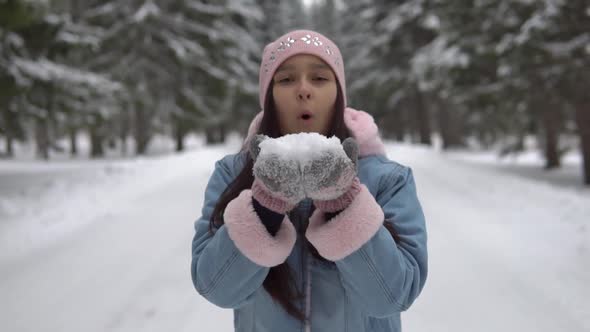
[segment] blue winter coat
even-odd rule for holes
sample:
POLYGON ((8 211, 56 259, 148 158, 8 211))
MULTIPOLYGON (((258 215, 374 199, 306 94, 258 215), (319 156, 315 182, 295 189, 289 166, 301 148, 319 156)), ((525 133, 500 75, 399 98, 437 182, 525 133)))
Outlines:
MULTIPOLYGON (((340 260, 324 262, 314 257, 304 247, 305 239, 304 235, 312 208, 311 200, 303 200, 290 214, 291 221, 297 230, 297 240, 287 260, 299 290, 305 295, 306 286, 310 281, 311 299, 303 299, 295 304, 302 312, 311 312, 309 323, 312 331, 342 331, 346 332, 381 331, 396 332, 401 330, 400 313, 408 309, 421 292, 427 278, 427 235, 424 215, 417 196, 415 181, 410 168, 390 160, 384 155, 375 154, 359 158, 358 177, 383 210, 384 222, 392 223, 400 239, 397 243, 383 224, 375 234, 357 250, 340 260)), ((270 268, 255 263, 243 254, 228 235, 227 225, 221 226, 213 236, 209 233, 209 220, 219 196, 239 173, 244 164, 244 153, 240 153, 227 156, 216 162, 214 171, 206 188, 202 215, 195 223, 195 234, 192 244, 192 260, 191 271, 193 283, 198 293, 217 306, 234 309, 235 332, 305 332, 306 325, 285 312, 280 304, 275 303, 262 285, 270 268)))

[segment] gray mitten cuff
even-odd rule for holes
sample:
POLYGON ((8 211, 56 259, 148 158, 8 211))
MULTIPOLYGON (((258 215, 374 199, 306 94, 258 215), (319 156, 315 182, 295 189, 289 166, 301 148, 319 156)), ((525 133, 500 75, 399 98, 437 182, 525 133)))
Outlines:
POLYGON ((255 178, 251 189, 253 198, 257 200, 261 205, 277 213, 284 214, 292 209, 295 205, 288 202, 280 199, 271 195, 269 190, 265 187, 264 183, 257 178, 255 178))
POLYGON ((335 212, 343 210, 351 204, 351 203, 359 193, 361 190, 361 186, 359 178, 355 177, 348 191, 336 199, 323 201, 319 200, 314 200, 314 205, 320 210, 324 212, 335 212))

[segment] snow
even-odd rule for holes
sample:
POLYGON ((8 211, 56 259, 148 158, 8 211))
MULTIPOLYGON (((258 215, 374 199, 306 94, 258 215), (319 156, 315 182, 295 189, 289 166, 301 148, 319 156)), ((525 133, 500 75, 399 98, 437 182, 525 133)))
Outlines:
POLYGON ((22 38, 22 37, 15 33, 8 31, 3 33, 5 33, 5 39, 6 45, 11 46, 13 46, 17 48, 20 48, 24 46, 24 42, 22 38))
POLYGON ((450 46, 448 40, 444 37, 438 37, 430 43, 419 50, 411 60, 414 72, 424 75, 424 71, 432 67, 459 67, 464 68, 468 66, 470 62, 469 55, 465 53, 461 52, 460 48, 456 46, 450 46))
POLYGON ((40 6, 43 5, 47 5, 49 3, 48 0, 26 0, 22 1, 31 4, 40 6))
POLYGON ((317 3, 317 0, 304 0, 302 1, 304 6, 308 8, 312 6, 316 3, 317 3))
POLYGON ((184 38, 174 36, 168 32, 161 32, 165 38, 165 43, 173 50, 177 57, 184 60, 187 56, 191 54, 203 57, 206 55, 206 51, 202 46, 195 42, 184 38))
MULTIPOLYGON (((52 162, 47 163, 32 161, 34 155, 31 148, 19 152, 20 160, 0 163, 0 217, 3 221, 0 225, 0 261, 18 256, 50 244, 62 236, 73 232, 95 218, 102 216, 120 201, 141 193, 168 181, 178 173, 182 173, 182 168, 188 165, 176 159, 174 168, 167 158, 162 159, 156 156, 163 147, 156 141, 151 146, 151 153, 156 155, 132 159, 123 159, 110 152, 110 159, 93 161, 82 160, 67 160, 65 156, 51 155, 52 162)), ((79 139, 79 150, 87 150, 90 144, 87 140, 79 139)), ((194 139, 186 143, 189 146, 199 146, 203 143, 194 139)), ((173 147, 167 145, 166 149, 170 151, 173 147)))
POLYGON ((528 42, 531 37, 531 33, 536 30, 542 31, 548 29, 551 23, 552 18, 559 15, 561 10, 565 3, 563 0, 544 0, 544 5, 541 5, 541 10, 533 13, 531 17, 522 24, 519 34, 515 38, 516 43, 520 45, 528 42))
POLYGON ((138 10, 133 16, 133 20, 136 22, 140 22, 145 21, 148 17, 152 16, 157 17, 160 13, 160 9, 156 4, 151 1, 146 1, 138 10))
POLYGON ((561 160, 562 166, 556 169, 548 170, 543 169, 544 161, 543 156, 537 151, 528 150, 520 153, 499 157, 496 151, 467 152, 463 151, 450 152, 446 155, 454 160, 478 164, 482 167, 498 172, 515 175, 560 187, 568 187, 577 190, 583 190, 582 180, 582 157, 579 152, 569 152, 564 155, 561 160))
POLYGON ((44 58, 37 59, 36 61, 32 61, 20 58, 14 58, 14 66, 27 76, 44 81, 56 81, 61 83, 65 83, 73 85, 80 84, 85 84, 90 86, 97 87, 110 92, 121 89, 121 85, 109 79, 104 76, 95 74, 57 63, 44 58))
POLYGON ((359 18, 363 20, 370 20, 375 18, 377 14, 377 12, 376 8, 370 7, 368 8, 366 8, 359 13, 359 18))
POLYGON ((343 149, 339 138, 335 136, 328 138, 318 133, 299 133, 286 135, 275 139, 269 138, 261 142, 259 146, 261 150, 258 158, 263 159, 272 155, 279 155, 286 159, 299 161, 301 167, 307 165, 315 157, 327 152, 337 156, 347 157, 343 149))
POLYGON ((208 4, 203 3, 199 2, 190 1, 186 4, 187 8, 188 8, 193 10, 204 14, 217 15, 223 15, 224 11, 224 7, 218 5, 208 4))
MULTIPOLYGON (((586 298, 589 293, 590 267, 586 262, 590 261, 590 234, 587 223, 590 212, 590 193, 588 189, 574 190, 532 181, 513 174, 507 175, 474 163, 454 162, 444 155, 434 156, 426 149, 410 160, 416 175, 419 195, 422 197, 430 232, 430 281, 425 289, 425 295, 410 312, 409 330, 426 331, 438 326, 455 327, 451 330, 472 331, 587 331, 590 327, 589 306, 586 298)), ((406 156, 416 149, 409 147, 397 147, 397 154, 406 156)))
POLYGON ((560 58, 566 58, 570 57, 573 52, 577 49, 582 48, 586 45, 590 45, 590 33, 585 33, 587 34, 582 34, 571 39, 572 40, 557 42, 548 42, 544 43, 543 48, 551 53, 555 57, 560 58))
POLYGON ((440 29, 441 24, 438 16, 432 14, 428 14, 424 20, 424 27, 431 29, 436 30, 440 29))
POLYGON ((243 17, 251 19, 254 21, 258 21, 260 22, 263 20, 264 16, 261 10, 257 7, 251 5, 248 1, 240 0, 229 0, 227 5, 227 9, 231 12, 235 13, 243 17))
POLYGON ((384 19, 381 25, 384 30, 388 32, 393 32, 399 29, 399 28, 404 22, 402 17, 394 11, 385 21, 384 19))
POLYGON ((93 46, 97 46, 100 42, 99 38, 92 36, 81 36, 78 34, 73 33, 66 31, 60 31, 59 36, 58 34, 57 40, 58 40, 73 44, 88 44, 93 46))
POLYGON ((387 17, 381 21, 381 27, 387 32, 395 33, 400 27, 423 13, 423 8, 421 2, 407 2, 397 6, 392 10, 391 10, 387 17))
MULTIPOLYGON (((175 155, 153 155, 139 159, 63 160, 47 163, 24 159, 0 161, 0 323, 1 331, 197 331, 220 332, 233 331, 233 311, 218 308, 206 301, 195 291, 190 278, 190 250, 194 221, 200 214, 204 189, 217 159, 240 148, 240 138, 232 138, 228 144, 208 147, 196 143, 188 152, 175 155)), ((429 244, 429 277, 423 292, 410 309, 402 314, 402 323, 406 331, 532 331, 589 331, 590 257, 590 189, 560 185, 515 173, 503 171, 504 165, 483 152, 476 153, 464 151, 442 153, 436 149, 387 142, 386 147, 390 158, 412 167, 420 199, 427 219, 429 244)), ((512 162, 511 167, 539 166, 531 154, 512 162)), ((580 165, 573 153, 567 156, 566 165, 580 165)))
POLYGON ((112 2, 110 2, 105 4, 99 5, 93 8, 86 11, 84 15, 84 17, 89 18, 111 14, 117 10, 116 4, 112 2))

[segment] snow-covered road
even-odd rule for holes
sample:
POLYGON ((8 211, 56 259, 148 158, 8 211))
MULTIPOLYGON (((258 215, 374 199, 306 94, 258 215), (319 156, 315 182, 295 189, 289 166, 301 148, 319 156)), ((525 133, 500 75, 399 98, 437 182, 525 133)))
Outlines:
MULTIPOLYGON (((590 331, 590 270, 590 192, 555 187, 522 179, 464 162, 450 160, 430 150, 389 144, 389 156, 413 168, 420 198, 425 210, 429 235, 429 279, 421 296, 403 316, 404 330, 421 332, 468 331, 577 332, 590 331)), ((121 176, 112 195, 118 194, 116 202, 96 199, 96 209, 74 214, 77 218, 89 217, 79 227, 63 226, 69 231, 42 246, 0 261, 0 331, 20 332, 37 331, 65 332, 82 331, 199 331, 214 332, 233 331, 232 311, 217 308, 200 297, 193 288, 190 277, 190 244, 193 234, 193 222, 200 212, 203 191, 215 160, 237 147, 228 147, 198 150, 163 160, 147 161, 141 166, 150 170, 121 176), (142 183, 141 190, 130 190, 126 187, 142 183)), ((4 227, 0 238, 10 238, 10 229, 4 227)), ((104 187, 103 194, 111 193, 113 187, 104 187)), ((103 197, 95 190, 92 197, 103 197)), ((77 209, 66 204, 63 209, 77 209)), ((12 237, 22 235, 22 229, 12 237)), ((65 220, 65 224, 77 221, 65 220)))
POLYGON ((426 214, 429 236, 429 279, 422 295, 405 315, 403 321, 407 331, 590 331, 590 284, 590 199, 589 192, 576 192, 529 181, 474 165, 449 160, 428 150, 407 149, 400 147, 395 151, 390 149, 389 155, 400 154, 415 171, 418 190, 426 214))

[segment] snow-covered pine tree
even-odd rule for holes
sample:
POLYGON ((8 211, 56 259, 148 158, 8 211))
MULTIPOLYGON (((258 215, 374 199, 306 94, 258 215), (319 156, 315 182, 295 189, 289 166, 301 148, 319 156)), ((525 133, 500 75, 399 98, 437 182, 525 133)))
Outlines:
POLYGON ((551 159, 558 159, 565 148, 558 145, 557 135, 568 128, 576 128, 572 131, 578 134, 583 158, 584 184, 590 184, 590 98, 586 89, 590 84, 590 72, 586 69, 590 67, 590 5, 587 1, 579 0, 564 1, 546 0, 535 4, 534 9, 523 25, 520 36, 523 40, 532 39, 536 36, 536 55, 547 59, 543 64, 542 78, 550 90, 550 95, 553 99, 552 108, 544 110, 542 120, 545 130, 545 152, 548 166, 552 165, 551 159))
POLYGON ((215 43, 211 46, 212 58, 212 66, 218 70, 220 74, 212 79, 207 86, 207 105, 209 112, 201 119, 206 125, 207 141, 211 143, 223 142, 229 129, 237 123, 244 123, 236 129, 242 131, 243 127, 247 126, 247 122, 258 110, 257 104, 259 55, 263 47, 261 41, 262 27, 264 17, 261 9, 257 3, 251 0, 227 0, 222 8, 224 13, 213 24, 216 31, 215 43))
POLYGON ((26 135, 24 131, 22 115, 15 107, 18 99, 18 95, 27 84, 27 80, 23 79, 19 71, 15 69, 14 63, 15 59, 25 57, 27 53, 23 39, 16 31, 25 27, 33 23, 38 18, 37 15, 40 8, 26 1, 5 1, 0 3, 0 115, 0 134, 5 137, 5 151, 0 154, 0 156, 13 157, 13 142, 16 140, 24 140, 26 135))
POLYGON ((58 148, 54 142, 60 135, 60 128, 66 117, 62 106, 81 96, 92 96, 96 99, 108 98, 120 86, 106 77, 71 65, 64 58, 70 51, 87 45, 95 32, 89 27, 74 23, 64 8, 53 4, 48 3, 39 9, 39 15, 29 23, 14 30, 14 36, 20 37, 20 52, 14 54, 10 60, 10 74, 19 87, 17 99, 11 105, 12 109, 18 109, 22 119, 32 119, 34 126, 34 134, 38 156, 47 159, 51 148, 58 148))
POLYGON ((124 84, 128 92, 127 97, 123 104, 131 120, 136 153, 144 154, 159 119, 163 119, 166 111, 158 101, 165 99, 170 92, 169 86, 173 85, 178 68, 174 66, 175 45, 169 42, 169 36, 175 28, 172 18, 168 16, 165 10, 170 1, 133 0, 135 1, 95 1, 90 9, 84 13, 84 19, 94 25, 103 27, 105 31, 100 42, 100 47, 88 58, 88 65, 94 70, 107 73, 124 84))
POLYGON ((377 13, 373 0, 363 0, 357 1, 349 0, 345 0, 339 14, 340 19, 344 24, 340 25, 341 29, 338 33, 336 42, 339 46, 344 58, 346 59, 345 64, 348 97, 352 104, 364 109, 368 106, 373 112, 376 105, 372 105, 365 97, 366 90, 370 89, 370 85, 376 80, 376 76, 379 72, 379 60, 372 51, 371 43, 375 35, 375 25, 377 13))
POLYGON ((428 16, 429 2, 421 0, 413 1, 389 1, 375 0, 374 4, 376 13, 374 17, 376 24, 375 36, 370 43, 371 50, 378 62, 376 66, 377 71, 373 76, 374 80, 369 91, 369 96, 374 102, 374 115, 392 127, 386 126, 384 131, 397 132, 396 137, 401 138, 406 136, 405 130, 410 130, 409 134, 412 140, 424 144, 431 144, 431 123, 429 91, 422 86, 412 70, 411 62, 417 50, 431 42, 436 36, 436 30, 425 23, 428 16))
POLYGON ((166 0, 157 2, 147 0, 125 2, 103 1, 90 13, 92 19, 109 28, 100 50, 93 61, 93 67, 109 71, 117 78, 125 82, 131 92, 128 104, 132 110, 138 152, 143 153, 156 122, 171 119, 173 133, 177 142, 177 149, 181 151, 183 138, 193 128, 206 132, 209 143, 222 141, 228 123, 235 113, 234 99, 244 95, 253 97, 253 75, 256 61, 253 57, 260 47, 250 33, 262 19, 261 12, 252 0, 229 0, 218 2, 166 0))
POLYGON ((265 0, 258 0, 259 4, 264 16, 264 19, 262 25, 262 44, 265 45, 291 30, 309 27, 311 14, 310 16, 304 9, 301 1, 287 1, 265 0))

